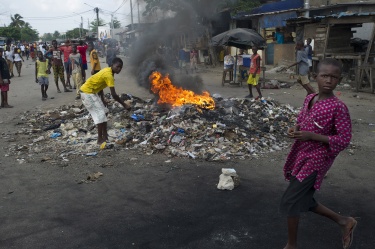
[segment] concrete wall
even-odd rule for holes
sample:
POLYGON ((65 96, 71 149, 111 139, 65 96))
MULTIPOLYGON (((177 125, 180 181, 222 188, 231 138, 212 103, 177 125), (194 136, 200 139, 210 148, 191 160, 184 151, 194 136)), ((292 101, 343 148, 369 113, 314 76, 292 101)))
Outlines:
POLYGON ((274 47, 274 65, 278 65, 285 64, 285 62, 291 62, 291 65, 294 61, 295 63, 295 45, 294 43, 292 44, 275 44, 274 47))

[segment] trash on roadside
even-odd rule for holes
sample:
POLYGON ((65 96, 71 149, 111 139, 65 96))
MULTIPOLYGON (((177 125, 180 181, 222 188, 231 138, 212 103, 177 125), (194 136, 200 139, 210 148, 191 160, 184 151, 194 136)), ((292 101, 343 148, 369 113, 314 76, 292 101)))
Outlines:
POLYGON ((55 132, 51 134, 50 137, 50 138, 54 138, 53 139, 61 136, 62 134, 58 132, 55 132))
POLYGON ((95 156, 99 153, 97 152, 90 152, 85 154, 87 156, 95 156))
POLYGON ((103 173, 99 172, 98 172, 91 174, 87 176, 87 180, 92 181, 96 181, 99 177, 103 176, 103 173))
MULTIPOLYGON (((108 100, 108 140, 102 149, 109 150, 123 151, 131 149, 139 151, 145 155, 160 153, 170 157, 180 157, 210 161, 225 161, 235 159, 243 160, 251 158, 257 158, 274 151, 282 150, 288 147, 292 141, 287 138, 286 134, 287 130, 295 120, 299 110, 287 105, 282 105, 270 98, 255 99, 233 98, 224 98, 214 93, 215 108, 209 110, 190 104, 172 108, 157 104, 153 99, 144 100, 127 94, 125 98, 131 98, 132 113, 124 111, 123 107, 112 99, 108 100)), ((70 157, 82 155, 89 156, 97 156, 100 147, 97 143, 97 129, 89 114, 82 105, 64 105, 51 110, 32 112, 25 112, 19 116, 19 129, 12 136, 13 141, 19 141, 5 147, 6 155, 14 155, 18 158, 25 158, 30 155, 42 154, 49 157, 68 151, 76 152, 65 155, 65 161, 70 157), (48 137, 53 139, 44 139, 48 137)))

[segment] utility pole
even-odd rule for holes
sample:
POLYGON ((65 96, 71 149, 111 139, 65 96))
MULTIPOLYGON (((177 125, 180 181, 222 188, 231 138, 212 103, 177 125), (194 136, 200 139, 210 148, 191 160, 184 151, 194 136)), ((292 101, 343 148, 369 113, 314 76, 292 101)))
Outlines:
POLYGON ((80 26, 81 32, 81 38, 83 35, 83 18, 81 15, 81 22, 80 26))
POLYGON ((88 21, 87 26, 88 24, 87 28, 90 32, 90 27, 89 18, 86 20, 88 21))
POLYGON ((97 7, 93 10, 95 10, 97 18, 97 36, 99 40, 99 8, 97 7))
POLYGON ((138 14, 138 26, 140 23, 140 15, 139 4, 139 0, 137 0, 138 14))
POLYGON ((131 30, 134 30, 133 13, 133 9, 132 0, 130 0, 130 4, 131 14, 131 30))
POLYGON ((113 19, 113 14, 111 14, 111 28, 110 33, 112 39, 113 37, 114 24, 113 19))
POLYGON ((79 39, 81 39, 82 35, 81 29, 81 25, 80 23, 79 32, 79 39))

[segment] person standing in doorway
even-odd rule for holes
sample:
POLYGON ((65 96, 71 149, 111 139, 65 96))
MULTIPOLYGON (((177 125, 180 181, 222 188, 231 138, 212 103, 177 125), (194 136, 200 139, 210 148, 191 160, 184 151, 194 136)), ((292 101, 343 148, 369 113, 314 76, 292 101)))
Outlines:
POLYGON ((274 35, 275 35, 275 39, 278 45, 279 44, 284 44, 284 34, 281 30, 280 28, 276 28, 276 31, 274 35))

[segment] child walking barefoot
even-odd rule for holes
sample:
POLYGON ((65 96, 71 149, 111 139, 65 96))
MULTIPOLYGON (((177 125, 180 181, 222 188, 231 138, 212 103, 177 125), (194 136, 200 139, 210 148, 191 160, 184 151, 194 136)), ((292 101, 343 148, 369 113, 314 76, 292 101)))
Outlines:
POLYGON ((333 59, 325 59, 319 63, 317 70, 318 70, 316 78, 319 90, 318 94, 314 93, 307 96, 297 120, 296 126, 288 129, 288 136, 295 140, 287 159, 284 168, 284 176, 289 181, 289 185, 282 198, 280 206, 280 210, 287 215, 288 241, 284 249, 297 249, 297 233, 300 213, 310 211, 330 219, 338 224, 342 233, 342 241, 344 249, 349 248, 353 240, 353 233, 356 226, 357 222, 354 218, 343 216, 329 209, 314 199, 315 190, 319 190, 325 175, 332 165, 339 152, 343 150, 349 145, 351 138, 351 121, 348 109, 345 104, 334 95, 333 91, 342 79, 342 68, 338 61, 333 59))
POLYGON ((49 84, 48 74, 52 73, 50 71, 51 65, 48 59, 44 58, 43 53, 40 51, 37 52, 38 59, 35 64, 35 72, 36 82, 37 84, 38 82, 41 87, 42 99, 43 101, 47 99, 48 97, 47 92, 49 84))
POLYGON ((246 96, 246 98, 253 98, 252 88, 254 85, 258 93, 258 97, 256 99, 262 98, 262 95, 260 89, 259 81, 261 68, 260 63, 261 58, 259 54, 257 54, 258 48, 255 46, 253 46, 252 49, 253 54, 251 57, 251 63, 249 73, 249 77, 247 83, 248 83, 249 95, 246 96))

